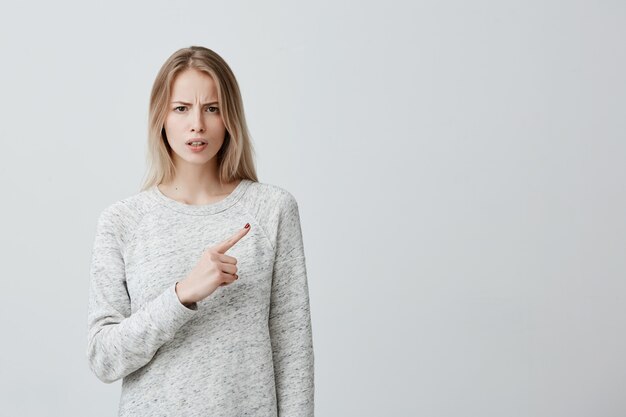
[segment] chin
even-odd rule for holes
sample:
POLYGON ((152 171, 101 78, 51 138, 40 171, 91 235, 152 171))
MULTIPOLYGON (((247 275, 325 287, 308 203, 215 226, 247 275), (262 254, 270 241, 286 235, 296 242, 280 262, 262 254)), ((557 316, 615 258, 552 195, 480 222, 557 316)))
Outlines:
POLYGON ((177 159, 187 162, 191 164, 196 164, 201 165, 209 161, 215 157, 216 153, 211 153, 205 149, 204 151, 196 154, 192 153, 188 151, 183 154, 177 153, 177 159))

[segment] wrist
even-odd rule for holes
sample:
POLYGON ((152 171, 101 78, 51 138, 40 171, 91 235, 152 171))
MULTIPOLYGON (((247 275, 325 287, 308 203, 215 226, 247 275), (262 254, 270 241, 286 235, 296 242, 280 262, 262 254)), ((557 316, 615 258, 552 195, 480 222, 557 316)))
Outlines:
POLYGON ((184 305, 189 308, 194 302, 188 294, 186 290, 186 289, 184 281, 180 281, 176 283, 175 287, 175 291, 180 302, 184 305))

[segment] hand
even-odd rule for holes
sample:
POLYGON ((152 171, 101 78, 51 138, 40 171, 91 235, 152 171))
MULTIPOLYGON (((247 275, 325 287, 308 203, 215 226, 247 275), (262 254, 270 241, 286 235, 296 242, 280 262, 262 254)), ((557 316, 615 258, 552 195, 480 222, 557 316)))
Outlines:
POLYGON ((232 247, 250 231, 250 224, 248 224, 228 239, 205 250, 197 264, 188 276, 177 283, 176 290, 179 300, 184 304, 188 304, 200 301, 212 294, 218 287, 230 284, 238 279, 237 270, 237 259, 224 253, 232 247))

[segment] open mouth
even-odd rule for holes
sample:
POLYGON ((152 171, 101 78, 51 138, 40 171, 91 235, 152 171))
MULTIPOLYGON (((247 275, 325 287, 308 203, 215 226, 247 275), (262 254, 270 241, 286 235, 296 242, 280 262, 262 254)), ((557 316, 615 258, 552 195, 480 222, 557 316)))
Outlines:
POLYGON ((190 149, 191 151, 195 152, 199 152, 203 150, 207 147, 207 143, 206 142, 198 141, 191 141, 193 142, 188 142, 187 145, 190 149))
POLYGON ((206 141, 198 140, 199 141, 189 140, 191 141, 187 141, 186 144, 192 146, 199 146, 206 145, 207 143, 206 141))

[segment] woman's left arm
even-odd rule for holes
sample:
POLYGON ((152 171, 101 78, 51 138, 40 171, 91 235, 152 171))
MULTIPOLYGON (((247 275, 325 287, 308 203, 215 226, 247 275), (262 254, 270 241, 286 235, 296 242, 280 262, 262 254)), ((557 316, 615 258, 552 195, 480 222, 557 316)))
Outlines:
POLYGON ((269 320, 269 327, 272 346, 278 410, 278 417, 314 417, 314 356, 307 275, 299 212, 297 202, 291 194, 287 193, 287 199, 281 204, 276 244, 276 255, 273 272, 269 320))

